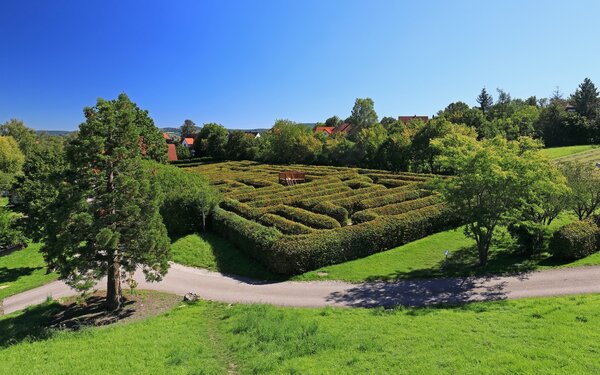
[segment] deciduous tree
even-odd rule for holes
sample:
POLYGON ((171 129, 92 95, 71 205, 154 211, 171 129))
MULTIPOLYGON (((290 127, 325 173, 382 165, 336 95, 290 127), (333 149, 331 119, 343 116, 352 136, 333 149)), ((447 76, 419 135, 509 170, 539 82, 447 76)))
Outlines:
POLYGON ((447 139, 438 140, 444 152, 442 162, 450 164, 456 171, 456 176, 445 180, 441 185, 441 190, 451 211, 460 217, 465 224, 465 234, 475 240, 479 258, 479 263, 483 265, 487 264, 489 249, 497 226, 508 222, 529 206, 527 202, 535 201, 534 197, 538 196, 543 189, 543 185, 553 178, 547 172, 550 167, 548 160, 540 156, 538 151, 529 140, 509 141, 499 137, 478 143, 463 136, 461 141, 455 134, 450 134, 447 139))

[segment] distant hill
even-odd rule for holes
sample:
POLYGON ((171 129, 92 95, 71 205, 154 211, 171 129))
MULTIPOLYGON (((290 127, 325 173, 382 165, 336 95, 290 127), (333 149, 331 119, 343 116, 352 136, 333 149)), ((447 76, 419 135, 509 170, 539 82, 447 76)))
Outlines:
POLYGON ((40 135, 45 134, 45 135, 54 136, 67 136, 72 133, 74 132, 72 131, 52 130, 36 130, 36 133, 40 135))
POLYGON ((162 132, 171 133, 180 134, 180 128, 176 127, 163 127, 165 128, 160 128, 158 129, 162 132))
POLYGON ((308 128, 312 130, 316 124, 317 123, 298 123, 297 125, 299 126, 303 126, 308 128))

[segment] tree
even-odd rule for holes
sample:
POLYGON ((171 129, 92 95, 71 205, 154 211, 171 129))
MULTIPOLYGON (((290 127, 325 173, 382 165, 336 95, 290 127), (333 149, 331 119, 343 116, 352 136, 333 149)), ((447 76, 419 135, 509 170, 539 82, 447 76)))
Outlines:
POLYGON ((186 119, 180 128, 180 132, 182 137, 190 136, 194 136, 198 132, 198 128, 195 123, 191 120, 190 119, 186 119))
POLYGON ((410 164, 411 151, 410 147, 411 143, 410 139, 404 133, 394 133, 387 138, 380 147, 377 157, 377 165, 382 168, 394 171, 407 171, 410 164))
POLYGON ((361 164, 367 166, 375 166, 375 160, 379 150, 379 148, 385 141, 387 137, 387 131, 381 124, 377 123, 369 127, 361 129, 356 136, 356 159, 361 161, 361 164))
POLYGON ((197 135, 194 142, 194 148, 196 156, 206 156, 218 159, 223 159, 226 155, 226 147, 229 134, 226 128, 219 124, 213 123, 206 123, 197 135))
POLYGON ((175 149, 178 161, 179 160, 191 159, 191 153, 189 149, 181 144, 175 144, 175 149))
POLYGON ((576 91, 571 97, 571 101, 578 113, 588 119, 593 119, 595 116, 597 111, 600 106, 600 100, 598 91, 593 82, 589 78, 585 78, 576 91))
POLYGON ((362 129, 373 125, 378 122, 378 118, 377 114, 374 109, 374 101, 370 98, 357 98, 356 100, 349 119, 353 127, 352 134, 358 134, 362 129))
POLYGON ((578 162, 567 162, 559 164, 560 169, 566 178, 567 184, 571 190, 569 202, 569 206, 576 214, 580 220, 588 218, 597 210, 600 205, 600 171, 591 163, 587 164, 578 162))
POLYGON ((330 127, 336 127, 342 123, 342 120, 337 116, 332 116, 325 121, 325 126, 330 127))
POLYGON ((411 142, 411 150, 412 170, 415 171, 431 173, 449 172, 452 170, 442 170, 443 166, 439 163, 438 159, 442 152, 432 143, 434 139, 441 138, 452 133, 468 136, 474 139, 477 137, 475 130, 464 125, 451 123, 442 117, 431 120, 418 129, 411 142))
POLYGON ((99 98, 95 107, 88 107, 84 110, 86 121, 80 125, 77 136, 66 147, 67 172, 60 183, 58 196, 50 207, 52 217, 45 227, 45 243, 41 250, 50 268, 56 270, 69 285, 81 290, 90 289, 102 276, 107 276, 107 308, 120 309, 122 299, 121 274, 132 272, 141 266, 148 281, 160 280, 167 271, 170 248, 170 242, 159 212, 161 193, 148 171, 143 168, 142 159, 163 161, 165 152, 161 155, 151 140, 162 136, 150 118, 122 93, 116 100, 108 101, 99 98))
POLYGON ((16 222, 16 218, 14 213, 4 207, 0 207, 0 249, 6 249, 15 246, 23 245, 26 240, 21 231, 17 227, 16 222))
POLYGON ((491 95, 489 95, 484 87, 477 98, 477 102, 479 105, 479 107, 483 114, 486 114, 492 106, 493 104, 493 99, 491 95))
POLYGON ((253 136, 249 135, 242 131, 237 130, 230 133, 226 148, 226 152, 228 160, 254 160, 256 156, 257 150, 255 139, 253 136))
POLYGON ((205 233, 206 229, 206 221, 208 216, 221 201, 223 199, 217 190, 210 188, 204 188, 199 191, 198 198, 198 208, 201 214, 202 220, 202 229, 205 233))
POLYGON ((309 128, 303 126, 299 126, 291 120, 277 120, 270 132, 266 134, 264 142, 269 148, 264 156, 267 161, 284 164, 299 163, 312 163, 318 158, 322 150, 322 143, 316 138, 309 128))
POLYGON ((23 154, 28 155, 29 151, 33 146, 36 140, 36 136, 35 131, 31 129, 26 127, 22 120, 12 119, 5 123, 0 126, 0 135, 5 136, 11 136, 17 143, 23 154))
POLYGON ((16 177, 22 173, 22 169, 25 161, 25 157, 21 151, 17 143, 12 136, 0 136, 0 190, 5 191, 10 189, 16 177))
POLYGON ((495 229, 498 225, 507 224, 522 211, 527 208, 527 204, 542 190, 540 186, 548 182, 553 177, 548 175, 549 161, 540 155, 536 147, 532 147, 532 142, 526 139, 515 141, 508 141, 500 137, 479 142, 452 133, 443 139, 436 141, 443 150, 441 162, 456 169, 456 176, 442 182, 440 188, 450 211, 461 218, 466 225, 465 234, 475 240, 480 265, 486 265, 495 229))
POLYGON ((23 221, 23 227, 26 235, 37 242, 43 241, 46 224, 52 222, 52 213, 50 208, 57 198, 61 184, 65 177, 67 167, 64 150, 64 137, 47 137, 41 139, 30 151, 23 168, 23 174, 17 178, 16 188, 14 194, 16 203, 15 210, 22 213, 27 219, 23 221))

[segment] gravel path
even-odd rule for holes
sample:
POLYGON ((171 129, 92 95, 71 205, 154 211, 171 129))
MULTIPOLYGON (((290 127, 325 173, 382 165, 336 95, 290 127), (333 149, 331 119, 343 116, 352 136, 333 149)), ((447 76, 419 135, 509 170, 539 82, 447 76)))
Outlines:
MULTIPOLYGON (((528 273, 516 276, 498 277, 478 277, 399 281, 395 282, 373 282, 357 284, 333 281, 295 282, 262 282, 180 265, 172 264, 170 271, 161 283, 146 283, 141 273, 136 275, 140 289, 149 289, 182 295, 189 292, 196 293, 204 299, 232 303, 262 303, 283 306, 310 307, 335 306, 352 307, 374 307, 378 306, 391 307, 396 305, 413 306, 422 306, 438 304, 458 304, 468 302, 591 293, 600 293, 600 266, 558 269, 528 273)), ((56 298, 78 294, 59 280, 46 285, 6 298, 3 302, 3 309, 6 314, 43 302, 49 297, 56 298)), ((105 280, 99 283, 98 288, 105 289, 105 280)))

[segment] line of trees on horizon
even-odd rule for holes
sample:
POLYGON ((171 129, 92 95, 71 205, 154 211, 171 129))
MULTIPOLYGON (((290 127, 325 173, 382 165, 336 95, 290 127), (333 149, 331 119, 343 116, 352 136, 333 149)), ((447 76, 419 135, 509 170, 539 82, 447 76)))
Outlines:
POLYGON ((526 99, 514 98, 506 91, 498 89, 496 99, 484 87, 476 99, 478 105, 472 107, 461 101, 451 103, 426 122, 418 118, 406 123, 395 117, 378 117, 372 98, 360 98, 356 100, 350 116, 344 120, 334 115, 316 126, 338 127, 343 124, 351 124, 351 131, 330 135, 316 134, 309 128, 286 119, 276 121, 273 127, 259 138, 250 137, 242 131, 229 131, 220 124, 209 123, 198 129, 191 120, 186 120, 181 130, 186 134, 195 134, 194 152, 196 157, 208 157, 218 160, 251 160, 282 164, 297 163, 345 166, 373 167, 390 170, 435 173, 449 173, 437 160, 440 152, 432 141, 451 133, 457 133, 467 135, 480 141, 500 137, 510 140, 529 137, 540 140, 546 147, 553 147, 596 143, 600 143, 600 98, 597 88, 587 77, 567 99, 557 90, 548 98, 530 97, 526 99))

